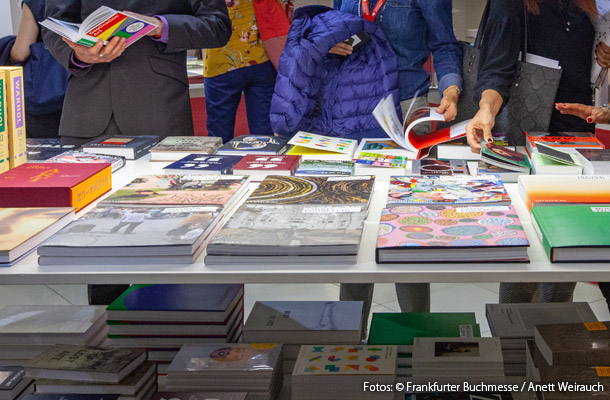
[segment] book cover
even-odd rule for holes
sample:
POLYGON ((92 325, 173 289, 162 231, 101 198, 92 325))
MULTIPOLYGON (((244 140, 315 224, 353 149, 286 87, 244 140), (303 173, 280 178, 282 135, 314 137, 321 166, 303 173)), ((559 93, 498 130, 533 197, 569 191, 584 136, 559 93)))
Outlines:
POLYGON ((602 175, 586 175, 582 176, 566 175, 521 175, 518 180, 518 191, 528 209, 531 210, 534 204, 543 205, 542 203, 583 203, 610 204, 610 178, 602 175))
POLYGON ((288 144, 308 148, 353 156, 359 141, 350 139, 325 136, 311 133, 299 131, 289 140, 288 144))
POLYGON ((0 207, 74 207, 78 211, 110 190, 112 186, 111 166, 107 164, 64 164, 42 163, 27 163, 4 173, 0 175, 0 207))
POLYGON ((280 357, 282 346, 277 344, 245 344, 231 343, 209 344, 195 344, 187 343, 181 349, 168 368, 168 375, 178 372, 198 372, 202 374, 212 374, 238 372, 272 372, 280 357))
POLYGON ((408 161, 408 157, 388 154, 378 153, 361 152, 356 155, 355 163, 363 165, 376 167, 395 168, 406 168, 408 161))
POLYGON ((373 313, 368 340, 368 345, 402 345, 411 346, 416 337, 480 337, 480 329, 476 321, 475 313, 373 313))
POLYGON ((115 172, 124 166, 126 162, 125 157, 90 153, 78 151, 67 151, 60 154, 53 156, 46 160, 41 161, 43 162, 54 163, 103 163, 110 164, 112 168, 112 172, 115 172))
POLYGON ((253 204, 321 204, 328 205, 351 204, 368 205, 374 182, 374 177, 368 176, 334 177, 298 177, 276 176, 267 176, 250 196, 246 203, 253 204))
MULTIPOLYGON (((534 174, 550 174, 573 175, 581 175, 583 172, 583 167, 579 162, 575 154, 570 154, 568 155, 573 162, 569 164, 564 162, 560 162, 555 159, 545 155, 540 152, 536 152, 531 155, 534 174)), ((540 144, 539 148, 543 148, 540 144)))
POLYGON ((268 156, 252 154, 247 154, 232 168, 234 172, 239 174, 248 175, 259 172, 267 172, 270 174, 276 174, 284 172, 290 175, 294 174, 300 163, 301 157, 292 155, 282 155, 268 156))
POLYGON ((412 175, 470 175, 468 166, 465 160, 445 160, 447 161, 431 159, 421 159, 417 160, 413 160, 411 170, 412 175))
POLYGON ((4 74, 0 71, 0 173, 7 171, 10 167, 10 159, 8 143, 8 116, 5 78, 4 74))
POLYGON ((218 216, 220 208, 216 206, 200 207, 182 207, 148 206, 132 207, 126 206, 100 205, 74 221, 44 243, 37 251, 40 256, 83 256, 91 257, 116 256, 123 255, 127 256, 182 255, 192 255, 212 224, 218 216))
POLYGON ((287 145, 287 139, 275 136, 268 136, 262 135, 258 136, 254 135, 240 135, 226 143, 217 150, 217 154, 231 155, 262 154, 274 155, 275 154, 281 154, 285 149, 287 145))
POLYGON ((62 144, 60 138, 26 138, 26 153, 28 162, 33 162, 46 160, 52 157, 68 151, 75 151, 79 146, 71 144, 62 144))
POLYGON ((236 163, 242 159, 242 156, 222 155, 207 155, 191 154, 165 167, 165 172, 168 174, 224 174, 232 174, 233 168, 236 163))
POLYGON ((222 139, 218 137, 202 136, 168 136, 150 149, 150 152, 180 152, 212 154, 222 145, 222 139))
POLYGON ((500 146, 493 143, 488 143, 483 140, 480 141, 481 148, 481 161, 494 165, 528 174, 531 169, 530 161, 526 155, 515 150, 513 150, 505 146, 500 146))
POLYGON ((414 370, 421 368, 429 368, 448 369, 453 368, 460 369, 465 367, 478 369, 493 368, 497 365, 503 366, 503 358, 500 339, 494 337, 464 338, 415 337, 414 342, 413 353, 412 357, 414 370))
POLYGON ((426 204, 495 205, 510 204, 510 198, 501 179, 493 175, 485 176, 391 176, 387 203, 388 205, 401 204, 415 204, 419 205, 426 204))
POLYGON ((595 135, 589 132, 564 132, 553 134, 546 132, 526 132, 526 149, 531 154, 537 150, 536 144, 540 142, 553 147, 568 148, 592 148, 603 149, 605 148, 604 144, 595 137, 595 135))
POLYGON ((112 204, 171 205, 215 205, 224 206, 245 184, 248 177, 238 176, 209 176, 187 175, 148 175, 137 178, 105 199, 103 203, 112 204))
POLYGON ((409 155, 409 152, 401 147, 399 144, 390 139, 369 139, 365 138, 360 140, 360 143, 356 151, 357 158, 360 153, 373 153, 399 156, 406 159, 409 155))
POLYGON ((23 71, 22 67, 0 67, 0 74, 4 74, 7 101, 6 105, 7 113, 8 142, 10 162, 10 168, 14 168, 27 162, 26 149, 26 134, 24 92, 23 71))
POLYGON ((477 168, 477 175, 496 175, 505 183, 516 183, 520 174, 519 172, 504 168, 498 166, 485 163, 479 160, 477 168))
POLYGON ((340 153, 319 149, 300 146, 292 146, 287 152, 288 155, 301 156, 303 160, 316 160, 321 159, 328 160, 334 160, 351 161, 354 156, 351 155, 340 153))
POLYGON ((591 162, 606 162, 610 161, 610 149, 601 149, 599 148, 593 149, 577 148, 576 151, 582 155, 586 159, 591 162))
POLYGON ((397 346, 348 345, 344 346, 330 345, 302 345, 293 372, 293 379, 309 376, 356 376, 360 375, 379 376, 394 376, 396 372, 397 346))
POLYGON ((158 392, 151 400, 246 400, 247 393, 243 392, 193 392, 195 393, 187 392, 158 392))
POLYGON ((606 365, 610 357, 610 322, 587 322, 581 323, 541 325, 535 325, 535 337, 536 345, 550 366, 565 365, 606 365))
POLYGON ((0 397, 3 391, 8 391, 12 390, 20 384, 25 377, 25 369, 21 367, 0 366, 0 397))
POLYGON ((45 239, 58 229, 51 229, 55 226, 64 226, 74 218, 74 208, 0 208, 0 226, 3 226, 6 234, 0 235, 0 262, 10 262, 22 255, 27 253, 28 249, 20 249, 21 245, 33 248, 39 244, 45 239), (45 234, 48 229, 49 232, 45 234))
POLYGON ((577 157, 574 153, 570 153, 566 151, 563 151, 559 148, 549 146, 541 142, 537 147, 539 154, 554 161, 562 164, 571 165, 580 165, 577 157))
POLYGON ((128 159, 135 160, 147 154, 152 147, 159 142, 158 136, 151 135, 129 136, 116 136, 108 135, 94 140, 82 146, 82 151, 100 154, 119 155, 125 156, 128 159))
POLYGON ((298 176, 318 176, 337 175, 346 176, 353 175, 354 169, 354 162, 350 161, 330 160, 329 161, 323 160, 306 160, 302 162, 294 174, 298 176))

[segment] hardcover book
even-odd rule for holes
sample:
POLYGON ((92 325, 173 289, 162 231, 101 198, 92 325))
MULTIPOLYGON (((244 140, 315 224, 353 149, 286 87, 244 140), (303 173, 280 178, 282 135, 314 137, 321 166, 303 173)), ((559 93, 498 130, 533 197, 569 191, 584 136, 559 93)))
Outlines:
POLYGON ((536 345, 550 366, 567 365, 580 365, 589 366, 596 365, 605 366, 610 358, 610 322, 587 322, 581 323, 542 325, 535 325, 535 337, 536 345))
POLYGON ((9 159, 10 168, 14 168, 27 162, 26 149, 26 133, 24 93, 23 68, 16 66, 8 66, 6 67, 0 67, 0 75, 4 75, 4 86, 6 93, 7 104, 6 102, 8 137, 9 159))
MULTIPOLYGON (((548 157, 539 152, 534 152, 531 157, 533 168, 533 173, 539 175, 581 175, 583 172, 583 167, 578 162, 577 156, 574 154, 569 154, 569 156, 574 157, 574 163, 568 164, 560 162, 553 158, 548 157)), ((541 144, 538 148, 542 148, 541 144)))
POLYGON ((8 143, 8 114, 6 92, 5 75, 0 71, 0 173, 4 172, 10 169, 10 159, 8 143))
POLYGON ((28 376, 40 379, 56 379, 77 381, 117 383, 130 374, 146 360, 146 351, 142 349, 134 349, 122 348, 108 349, 83 346, 58 345, 28 362, 26 369, 28 376))
POLYGON ((610 226, 610 204, 580 205, 567 205, 550 205, 542 207, 537 206, 532 208, 533 224, 547 254, 552 262, 601 262, 610 260, 610 235, 608 235, 608 226, 610 226))
POLYGON ((354 162, 348 161, 304 160, 306 161, 302 161, 295 173, 296 176, 326 176, 333 175, 346 176, 353 175, 354 171, 354 162))
POLYGON ((499 146, 493 143, 488 143, 483 140, 480 141, 481 148, 481 161, 489 164, 516 171, 525 174, 529 174, 531 170, 531 165, 527 156, 524 154, 504 146, 499 146))
POLYGON ((553 134, 546 132, 526 132, 526 149, 530 155, 537 150, 537 143, 543 143, 553 147, 564 148, 575 148, 604 149, 605 147, 603 143, 597 139, 595 135, 590 132, 564 132, 553 134))
POLYGON ((491 337, 477 338, 441 338, 435 337, 431 338, 421 337, 414 338, 413 355, 413 367, 414 371, 421 369, 433 369, 437 370, 448 369, 487 369, 494 370, 503 366, 503 360, 500 339, 491 337))
POLYGON ((459 207, 435 205, 433 206, 399 206, 383 209, 378 233, 376 259, 378 263, 405 262, 452 262, 527 261, 527 250, 529 242, 516 212, 512 206, 483 207, 459 207))
POLYGON ((376 167, 393 168, 406 168, 408 161, 407 157, 378 153, 361 152, 356 155, 355 163, 358 165, 376 167))
POLYGON ((480 175, 496 175, 505 183, 516 183, 518 180, 518 178, 521 173, 508 169, 485 163, 486 162, 478 161, 477 174, 480 175))
POLYGON ((553 205, 552 203, 581 203, 610 204, 610 178, 602 175, 565 176, 549 175, 540 176, 534 175, 524 176, 519 176, 518 185, 518 190, 526 206, 531 210, 534 205, 540 206, 553 205))
POLYGON ((411 169, 411 173, 414 175, 470 175, 468 166, 465 160, 449 160, 445 161, 432 159, 421 159, 419 160, 413 160, 411 169))
POLYGON ((267 176, 246 201, 250 204, 276 204, 339 205, 350 204, 367 206, 370 200, 374 182, 374 176, 328 177, 297 177, 267 176))
POLYGON ((21 367, 0 366, 0 400, 12 400, 17 399, 22 392, 34 381, 30 378, 26 378, 25 369, 21 367))
POLYGON ((193 255, 210 230, 219 214, 220 208, 216 206, 192 207, 142 206, 137 207, 104 205, 100 205, 73 222, 43 244, 38 250, 39 257, 102 257, 99 262, 104 263, 103 257, 116 257, 120 256, 139 257, 193 255))
POLYGON ((208 174, 232 174, 234 165, 242 158, 241 156, 221 155, 207 155, 191 154, 167 166, 164 170, 166 174, 171 175, 208 174))
POLYGON ((202 392, 198 393, 176 392, 158 392, 151 400, 246 400, 247 393, 243 392, 202 392))
POLYGON ((63 144, 60 138, 26 138, 26 150, 28 162, 44 161, 54 156, 70 151, 76 151, 79 146, 71 144, 63 144))
POLYGON ((407 204, 414 204, 418 205, 429 204, 484 205, 509 205, 511 201, 501 179, 493 175, 486 176, 391 176, 387 203, 388 205, 407 204))
POLYGON ((158 136, 151 135, 129 136, 115 136, 109 135, 94 140, 82 146, 82 151, 99 154, 114 155, 118 155, 123 156, 127 159, 134 160, 138 159, 147 154, 152 147, 159 142, 158 136))
POLYGON ((285 151, 287 144, 287 139, 281 137, 260 135, 261 136, 251 135, 242 135, 234 138, 219 148, 216 153, 220 155, 239 155, 244 156, 248 154, 271 155, 281 154, 285 151))
POLYGON ((310 376, 350 376, 365 375, 377 377, 385 376, 394 377, 396 368, 397 346, 346 345, 348 346, 324 345, 302 345, 293 374, 293 379, 298 381, 301 377, 310 376))
POLYGON ((108 319, 120 321, 196 322, 211 322, 222 323, 226 322, 234 308, 243 297, 243 285, 233 284, 176 284, 144 285, 140 284, 131 286, 113 302, 108 307, 108 319))
POLYGON ((93 47, 98 40, 103 40, 105 45, 112 38, 116 36, 126 39, 126 46, 129 46, 156 28, 156 25, 144 20, 114 10, 106 6, 102 6, 86 17, 81 24, 62 21, 54 18, 48 18, 41 22, 40 24, 57 34, 77 44, 89 47, 93 47))
POLYGON ((272 175, 284 175, 289 176, 294 174, 299 165, 301 160, 301 156, 285 155, 266 156, 260 155, 250 154, 243 157, 233 168, 234 173, 244 175, 249 175, 253 177, 272 175))
POLYGON ((586 175, 610 175, 610 149, 582 149, 578 148, 577 153, 579 160, 583 167, 583 173, 586 175))
POLYGON ((246 187, 247 177, 239 176, 164 175, 163 175, 145 175, 137 178, 105 199, 104 203, 115 205, 119 204, 160 205, 212 205, 225 206, 246 187))
POLYGON ((396 156, 406 159, 409 157, 410 153, 406 150, 402 148, 399 144, 390 139, 372 139, 364 138, 360 140, 360 143, 355 153, 357 158, 360 158, 359 154, 363 153, 373 153, 396 156))
POLYGON ((63 164, 41 163, 27 163, 4 173, 0 175, 0 207, 74 207, 78 211, 110 190, 112 186, 111 166, 107 164, 63 164))
POLYGON ((37 246, 69 223, 74 217, 74 210, 71 208, 4 208, 0 210, 0 226, 5 227, 7 233, 0 236, 0 265, 5 264, 9 265, 27 254, 37 246))
POLYGON ((222 144, 222 140, 220 137, 200 136, 168 136, 161 141, 149 150, 151 154, 151 161, 173 161, 181 159, 184 155, 193 153, 198 154, 213 154, 222 144))
POLYGON ((66 152, 53 156, 41 162, 56 163, 102 163, 111 164, 113 174, 115 172, 124 166, 126 161, 125 157, 90 153, 78 151, 66 151, 66 152))

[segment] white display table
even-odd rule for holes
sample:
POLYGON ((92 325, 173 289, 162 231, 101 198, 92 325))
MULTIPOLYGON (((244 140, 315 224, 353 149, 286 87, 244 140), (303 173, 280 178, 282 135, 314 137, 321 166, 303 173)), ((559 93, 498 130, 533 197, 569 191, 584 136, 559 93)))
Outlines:
MULTIPOLYGON (((610 281, 610 263, 554 264, 550 263, 530 222, 530 215, 518 195, 515 184, 508 184, 507 188, 523 224, 531 245, 528 252, 531 263, 433 264, 389 264, 379 265, 375 263, 375 242, 381 210, 385 205, 390 169, 368 169, 378 174, 368 219, 364 231, 357 264, 346 266, 324 264, 305 266, 294 265, 276 266, 205 266, 203 255, 193 264, 178 266, 121 266, 117 265, 97 266, 38 266, 36 253, 32 254, 12 268, 0 268, 0 284, 63 284, 178 283, 360 283, 370 282, 381 283, 406 282, 533 282, 610 281)), ((113 175, 113 190, 117 190, 139 175, 160 173, 168 163, 160 162, 150 163, 147 156, 135 162, 132 161, 113 175)))

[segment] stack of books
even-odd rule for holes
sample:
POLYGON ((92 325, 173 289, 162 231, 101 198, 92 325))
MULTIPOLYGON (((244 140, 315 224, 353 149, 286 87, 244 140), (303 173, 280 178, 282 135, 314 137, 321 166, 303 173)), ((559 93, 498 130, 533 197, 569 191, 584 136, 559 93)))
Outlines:
POLYGON ((112 174, 125 165, 126 161, 125 157, 117 155, 109 155, 90 153, 79 151, 66 151, 66 152, 53 156, 41 162, 52 163, 96 163, 101 164, 105 163, 111 165, 112 174))
POLYGON ((257 301, 251 311, 244 327, 244 342, 249 343, 283 343, 283 372, 288 375, 292 373, 301 345, 332 344, 358 344, 361 338, 362 316, 363 302, 356 301, 257 301))
POLYGON ((610 149, 577 149, 577 155, 583 167, 583 175, 610 175, 610 149))
POLYGON ((98 346, 105 342, 107 334, 105 307, 94 306, 55 305, 57 306, 6 306, 0 310, 0 365, 9 365, 22 366, 31 360, 57 344, 83 345, 98 346))
POLYGON ((446 384, 479 383, 504 383, 504 367, 500 338, 415 338, 413 352, 413 382, 438 382, 446 384))
POLYGON ((162 284, 160 285, 132 285, 108 307, 108 345, 115 347, 138 347, 148 350, 148 359, 158 363, 158 374, 162 377, 182 346, 187 343, 222 342, 237 342, 242 333, 243 321, 243 285, 205 284, 162 284))
POLYGON ((118 400, 149 400, 156 391, 155 362, 146 361, 146 352, 141 349, 112 349, 82 346, 57 345, 43 353, 28 363, 26 367, 27 375, 36 379, 36 394, 65 395, 85 395, 89 394, 106 395, 119 394, 118 400))
POLYGON ((172 362, 167 372, 167 391, 196 392, 231 392, 240 391, 248 393, 248 399, 259 400, 271 400, 276 399, 282 387, 281 345, 273 344, 232 344, 220 343, 218 344, 185 344, 172 362))
POLYGON ((504 365, 506 376, 526 376, 526 365, 527 341, 534 339, 535 324, 552 324, 582 322, 592 322, 597 320, 588 303, 584 302, 576 303, 538 303, 486 304, 486 315, 492 335, 500 338, 505 365, 504 365))
POLYGON ((207 249, 206 265, 245 264, 318 264, 322 263, 345 264, 355 263, 375 177, 367 176, 335 177, 302 177, 268 176, 236 212, 210 243, 207 249))
POLYGON ((218 229, 224 216, 239 200, 246 189, 247 178, 239 176, 152 175, 139 177, 109 197, 81 218, 67 226, 38 249, 40 265, 108 265, 191 264, 203 252, 207 243, 218 229))
POLYGON ((604 149, 604 144, 593 134, 589 132, 564 132, 553 134, 546 132, 526 132, 526 151, 531 155, 538 150, 537 145, 539 142, 555 148, 575 151, 578 149, 604 149))
POLYGON ((26 377, 26 372, 24 368, 20 367, 14 367, 0 366, 0 399, 5 400, 21 400, 26 396, 34 392, 33 378, 26 377))
POLYGON ((370 385, 389 385, 394 387, 395 382, 396 360, 397 346, 379 346, 359 345, 353 346, 321 345, 319 346, 302 346, 298 356, 292 377, 292 400, 332 400, 339 399, 362 400, 393 400, 395 392, 391 391, 371 390, 370 385))
POLYGON ((397 378, 403 380, 412 376, 412 362, 413 344, 416 337, 480 337, 480 326, 476 322, 475 313, 373 313, 368 341, 368 345, 397 345, 397 367, 396 374, 397 378))
POLYGON ((175 161, 180 159, 189 154, 213 154, 222 144, 222 139, 218 137, 200 136, 170 136, 165 138, 149 150, 151 157, 150 161, 175 161))

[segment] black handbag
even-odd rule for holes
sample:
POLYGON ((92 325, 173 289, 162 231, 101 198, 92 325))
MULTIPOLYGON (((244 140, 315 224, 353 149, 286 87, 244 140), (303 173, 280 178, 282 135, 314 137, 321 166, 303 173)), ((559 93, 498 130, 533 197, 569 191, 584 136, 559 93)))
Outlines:
MULTIPOLYGON (((527 12, 524 5, 524 25, 525 25, 522 51, 523 59, 518 65, 518 70, 510 91, 510 98, 496 117, 493 132, 500 132, 505 134, 512 145, 525 145, 525 131, 548 131, 557 91, 561 78, 562 70, 539 65, 527 62, 527 51, 528 33, 527 12)), ((481 20, 474 46, 465 42, 460 42, 463 53, 463 88, 458 107, 457 123, 474 117, 479 108, 478 102, 474 102, 474 96, 480 58, 480 48, 483 40, 490 9, 490 1, 488 1, 481 20)))

